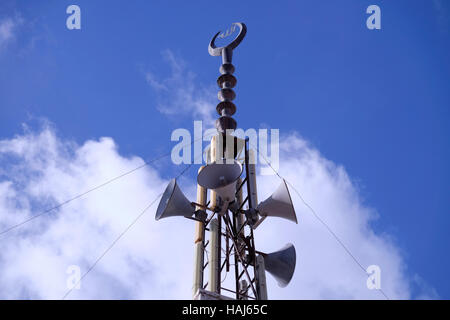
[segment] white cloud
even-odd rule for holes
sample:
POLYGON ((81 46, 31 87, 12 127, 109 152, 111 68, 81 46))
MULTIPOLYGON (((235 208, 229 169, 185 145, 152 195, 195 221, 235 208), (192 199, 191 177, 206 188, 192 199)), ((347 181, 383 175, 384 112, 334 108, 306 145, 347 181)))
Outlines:
POLYGON ((0 43, 2 43, 12 38, 13 37, 13 33, 12 31, 15 24, 14 23, 12 19, 8 18, 1 21, 0 22, 0 43))
POLYGON ((17 29, 19 25, 23 22, 21 18, 18 16, 13 18, 9 17, 4 18, 0 19, 0 50, 1 50, 10 42, 15 38, 17 29))
POLYGON ((194 119, 204 121, 206 125, 213 126, 214 122, 213 117, 213 113, 217 99, 214 95, 212 86, 206 86, 199 84, 195 74, 186 68, 186 64, 182 58, 175 56, 171 50, 166 50, 162 52, 163 59, 169 64, 171 72, 169 77, 162 79, 158 79, 152 72, 148 71, 145 73, 146 81, 155 91, 158 97, 157 109, 162 113, 171 116, 179 116, 183 114, 190 114, 194 119))
MULTIPOLYGON (((5 298, 44 298, 57 299, 62 297, 66 291, 66 269, 71 265, 79 265, 83 273, 137 215, 162 191, 166 183, 153 168, 148 167, 110 184, 63 207, 24 225, 0 237, 1 250, 0 259, 3 269, 0 278, 0 297, 5 298)), ((81 146, 59 140, 51 127, 47 127, 38 134, 29 132, 13 139, 0 141, 0 156, 4 170, 0 181, 0 226, 2 230, 46 209, 143 163, 143 159, 120 157, 113 139, 103 138, 97 141, 88 141, 81 146)), ((184 220, 155 224, 154 215, 158 201, 120 241, 85 279, 81 285, 81 290, 74 290, 69 298, 177 298, 189 296, 190 281, 171 276, 178 272, 175 267, 186 262, 183 252, 189 252, 190 244, 183 240, 178 247, 170 239, 175 229, 182 240, 193 236, 189 227, 184 220)))
MULTIPOLYGON (((154 168, 148 166, 30 222, 0 237, 0 298, 60 298, 66 293, 67 269, 70 265, 79 265, 83 273, 140 212, 164 189, 167 183, 154 168)), ((120 155, 117 146, 111 138, 86 141, 82 146, 58 138, 51 126, 47 125, 39 132, 28 131, 13 138, 0 141, 0 229, 4 229, 111 178, 141 165, 144 161, 138 157, 127 158, 120 155)), ((82 282, 80 290, 74 290, 68 298, 159 298, 163 299, 190 298, 193 251, 193 236, 194 226, 190 220, 174 218, 154 222, 157 202, 107 254, 82 282)), ((294 134, 285 138, 281 144, 281 173, 298 188, 305 198, 364 265, 378 264, 382 271, 381 286, 390 298, 411 298, 410 283, 401 254, 389 237, 375 234, 369 222, 377 217, 375 210, 366 207, 360 200, 358 192, 343 168, 325 159, 303 139, 294 134)), ((269 283, 269 297, 273 299, 324 298, 349 298, 382 299, 381 293, 366 289, 366 276, 290 190, 299 220, 298 225, 282 220, 268 218, 255 233, 258 250, 269 252, 280 248, 287 242, 293 242, 297 249, 297 268, 289 287, 282 289, 278 288, 271 276, 267 275, 269 283)), ((260 176, 258 182, 260 201, 269 195, 279 183, 277 176, 260 176)), ((193 181, 182 180, 185 193, 192 199, 195 193, 193 181)))
MULTIPOLYGON (((399 250, 388 236, 375 234, 369 223, 378 216, 375 210, 367 207, 361 201, 357 189, 348 176, 344 168, 322 157, 319 152, 295 133, 281 140, 280 174, 295 186, 305 200, 336 234, 365 268, 373 264, 381 267, 381 285, 384 292, 392 299, 403 299, 410 298, 409 280, 405 272, 405 266, 399 250)), ((332 299, 339 298, 384 299, 383 295, 375 290, 368 290, 366 284, 367 276, 302 202, 291 187, 290 191, 295 207, 299 223, 298 225, 274 219, 267 219, 256 232, 259 240, 257 244, 267 248, 270 253, 288 242, 293 242, 297 249, 297 268, 290 286, 286 289, 274 288, 273 293, 279 297, 285 297, 332 299)), ((259 180, 260 200, 265 200, 280 182, 278 176, 261 176, 259 180)))

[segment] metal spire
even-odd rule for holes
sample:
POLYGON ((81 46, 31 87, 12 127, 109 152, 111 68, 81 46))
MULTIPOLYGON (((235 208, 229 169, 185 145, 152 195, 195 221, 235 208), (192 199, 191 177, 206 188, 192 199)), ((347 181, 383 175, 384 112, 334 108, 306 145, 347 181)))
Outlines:
POLYGON ((229 30, 225 33, 218 32, 212 39, 208 48, 210 55, 215 56, 222 56, 222 64, 219 70, 221 74, 217 79, 217 83, 220 89, 218 93, 218 98, 221 102, 217 105, 216 109, 220 117, 216 121, 216 128, 221 133, 226 133, 226 130, 235 130, 237 125, 236 121, 232 117, 236 111, 236 106, 232 101, 235 99, 236 95, 233 89, 237 83, 237 79, 233 75, 235 68, 232 63, 233 50, 237 47, 246 35, 246 27, 244 23, 234 23, 229 30), (227 37, 233 33, 236 27, 240 28, 239 34, 237 36, 230 44, 220 47, 216 47, 215 41, 218 37, 223 38, 227 37))
POLYGON ((237 300, 251 299, 262 300, 267 299, 266 271, 274 275, 281 285, 286 285, 292 277, 295 265, 295 250, 291 245, 279 251, 266 254, 256 250, 253 230, 268 216, 278 217, 293 221, 297 221, 288 189, 284 182, 268 199, 259 204, 257 194, 255 152, 250 147, 250 142, 233 135, 238 123, 232 117, 237 110, 233 101, 236 95, 233 89, 237 82, 234 74, 235 68, 232 63, 233 50, 237 47, 246 35, 246 26, 242 23, 234 23, 225 33, 217 32, 209 43, 208 50, 211 56, 222 56, 222 63, 217 83, 220 89, 218 96, 219 102, 216 108, 219 116, 215 123, 218 133, 212 137, 208 152, 209 156, 206 165, 199 168, 197 179, 197 202, 190 202, 184 195, 174 180, 166 188, 156 214, 156 220, 175 216, 184 217, 197 221, 194 240, 194 270, 193 293, 194 299, 233 299, 222 294, 223 291, 234 294, 237 300), (227 45, 218 48, 215 43, 217 38, 226 38, 235 33, 239 27, 238 35, 227 45), (234 283, 231 289, 228 283, 223 284, 222 274, 234 273, 234 283), (209 279, 204 279, 205 268, 209 268, 209 279), (206 232, 208 230, 209 240, 206 240, 206 232), (234 264, 234 272, 229 268, 234 264), (205 264, 205 253, 208 258, 205 264))

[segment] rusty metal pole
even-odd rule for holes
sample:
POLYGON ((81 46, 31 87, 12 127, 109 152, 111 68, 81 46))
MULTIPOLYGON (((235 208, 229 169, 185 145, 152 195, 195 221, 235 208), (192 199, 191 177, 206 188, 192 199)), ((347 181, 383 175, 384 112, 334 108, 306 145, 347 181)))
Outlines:
MULTIPOLYGON (((210 235, 209 260, 209 281, 208 283, 209 291, 217 293, 220 293, 220 253, 221 249, 220 246, 220 242, 221 230, 219 229, 220 225, 219 221, 220 217, 214 219, 209 223, 210 235)), ((213 136, 211 140, 210 149, 210 158, 211 162, 216 161, 217 157, 218 148, 217 144, 217 140, 218 136, 213 136)), ((210 199, 211 203, 210 206, 214 211, 217 206, 217 195, 215 191, 211 190, 210 193, 210 199)))
MULTIPOLYGON (((202 222, 196 222, 195 226, 194 249, 194 267, 193 286, 192 291, 194 298, 198 292, 198 290, 203 288, 203 284, 204 254, 204 234, 205 236, 204 223, 202 222)), ((207 198, 207 189, 197 184, 197 197, 196 202, 205 207, 207 198)), ((196 210, 203 210, 204 208, 196 205, 196 210)), ((198 171, 198 174, 205 167, 201 166, 198 171)))

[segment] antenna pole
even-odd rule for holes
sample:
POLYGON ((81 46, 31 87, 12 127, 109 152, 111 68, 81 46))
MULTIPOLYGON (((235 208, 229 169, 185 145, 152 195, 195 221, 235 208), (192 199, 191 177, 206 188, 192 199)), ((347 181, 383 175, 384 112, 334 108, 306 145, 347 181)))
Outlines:
POLYGON ((258 254, 256 257, 256 274, 257 282, 256 286, 259 299, 262 300, 267 300, 268 298, 267 292, 267 288, 265 272, 265 267, 264 260, 263 256, 258 254))
MULTIPOLYGON (((194 268, 193 291, 193 298, 197 295, 199 289, 203 289, 203 280, 204 260, 205 240, 204 242, 205 234, 205 228, 203 222, 195 222, 194 253, 194 268)), ((203 210, 204 206, 206 206, 207 194, 207 189, 197 184, 197 197, 196 201, 200 206, 196 206, 196 210, 203 210)), ((201 166, 198 171, 199 174, 204 167, 205 166, 201 166)))
MULTIPOLYGON (((267 289, 265 277, 264 258, 256 253, 252 226, 256 217, 244 213, 248 211, 254 214, 258 203, 256 187, 256 180, 255 157, 253 150, 249 150, 248 142, 233 135, 238 123, 232 117, 236 111, 236 107, 233 101, 236 95, 233 89, 238 81, 234 75, 235 68, 232 63, 233 51, 246 35, 246 26, 242 23, 234 23, 231 30, 223 34, 217 33, 210 42, 209 53, 214 56, 221 56, 222 64, 219 70, 221 74, 217 79, 217 83, 220 89, 218 95, 219 102, 216 108, 219 117, 215 123, 218 134, 212 137, 209 149, 209 159, 208 164, 221 163, 224 158, 226 163, 240 161, 245 169, 246 178, 236 180, 236 190, 234 199, 223 201, 214 190, 210 189, 210 210, 213 211, 203 230, 209 231, 209 240, 207 244, 209 273, 208 291, 204 290, 203 277, 204 268, 201 259, 203 255, 199 253, 201 249, 196 247, 194 282, 195 299, 231 299, 221 295, 222 290, 235 294, 236 300, 258 299, 267 299, 267 289), (217 37, 224 38, 231 34, 239 26, 239 34, 231 43, 224 47, 219 48, 214 45, 217 37), (222 283, 230 269, 230 260, 234 255, 234 288, 225 288, 222 283), (243 149, 243 159, 236 159, 243 149), (225 250, 222 249, 222 237, 224 237, 224 244, 225 250), (226 257, 221 258, 223 250, 226 257), (247 193, 243 200, 243 191, 247 193), (249 210, 243 209, 246 204, 249 210)), ((205 206, 206 199, 199 197, 200 191, 197 193, 197 203, 205 206)), ((204 241, 199 238, 201 233, 197 230, 196 241, 204 241)))
POLYGON ((250 149, 250 140, 238 138, 235 130, 238 124, 232 117, 237 110, 233 101, 236 95, 233 89, 238 81, 234 74, 235 68, 232 63, 233 51, 243 39, 246 33, 245 23, 234 23, 226 33, 218 32, 211 40, 208 50, 212 56, 221 56, 222 62, 217 83, 220 89, 218 93, 219 102, 215 108, 219 116, 215 123, 217 134, 211 138, 205 166, 199 168, 197 180, 197 197, 196 202, 189 201, 177 185, 176 177, 171 180, 162 196, 155 216, 156 220, 173 216, 180 216, 196 221, 194 244, 194 267, 192 292, 195 300, 227 300, 232 298, 221 294, 225 291, 234 294, 236 300, 267 300, 267 287, 265 271, 271 273, 278 281, 279 286, 284 287, 290 282, 295 271, 296 255, 294 246, 290 243, 280 250, 267 254, 256 250, 254 231, 267 216, 275 216, 298 223, 287 186, 284 180, 275 192, 263 202, 258 202, 256 178, 256 156, 254 150, 250 149), (225 38, 233 34, 239 27, 239 32, 234 40, 222 47, 216 47, 215 43, 216 37, 225 38), (205 270, 208 266, 210 280, 205 284, 205 270), (230 266, 234 266, 234 279, 227 275, 233 271, 230 266), (204 235, 209 231, 209 241, 204 235), (211 197, 208 202, 208 188, 211 197), (208 259, 205 264, 205 252, 208 259))

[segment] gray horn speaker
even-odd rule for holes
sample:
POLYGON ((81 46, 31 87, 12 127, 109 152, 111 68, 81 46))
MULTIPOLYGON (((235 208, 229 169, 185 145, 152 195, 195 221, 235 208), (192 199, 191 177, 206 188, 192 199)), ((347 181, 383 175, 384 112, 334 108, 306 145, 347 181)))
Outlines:
POLYGON ((279 287, 286 287, 292 278, 295 270, 296 260, 296 253, 295 248, 292 243, 288 243, 287 245, 278 251, 267 254, 263 254, 265 267, 265 270, 269 272, 277 280, 279 287))
POLYGON ((286 183, 284 179, 276 191, 268 198, 259 204, 256 209, 258 210, 260 216, 265 217, 271 216, 283 218, 291 221, 297 223, 297 219, 296 214, 294 209, 289 191, 286 183))
POLYGON ((191 203, 185 196, 178 186, 176 180, 177 179, 172 179, 166 188, 158 206, 155 218, 157 220, 168 217, 175 216, 181 216, 188 217, 192 216, 195 212, 194 206, 191 203))
POLYGON ((205 188, 213 190, 225 201, 232 202, 235 198, 236 186, 236 182, 240 176, 242 172, 242 165, 236 160, 231 164, 226 163, 224 158, 221 164, 216 162, 206 165, 199 173, 197 178, 198 184, 205 188))

